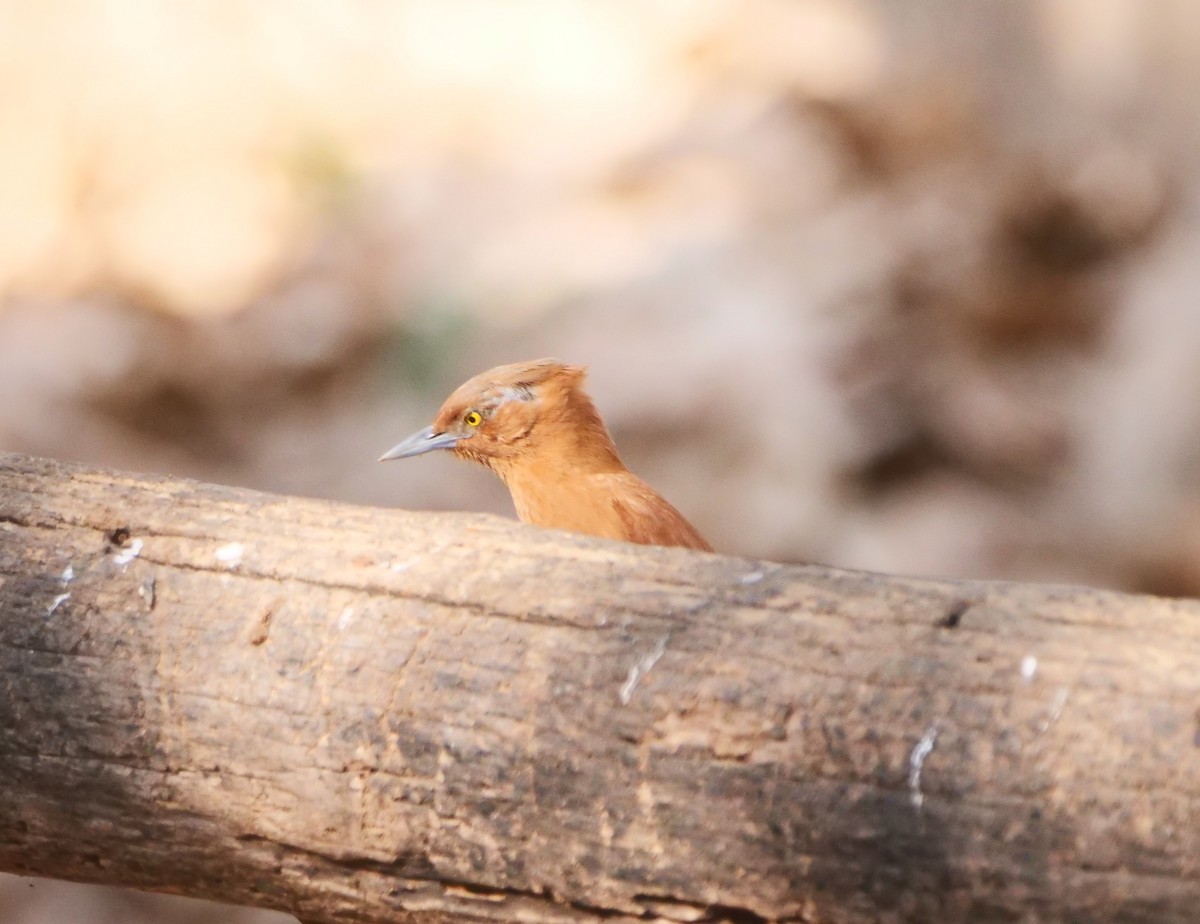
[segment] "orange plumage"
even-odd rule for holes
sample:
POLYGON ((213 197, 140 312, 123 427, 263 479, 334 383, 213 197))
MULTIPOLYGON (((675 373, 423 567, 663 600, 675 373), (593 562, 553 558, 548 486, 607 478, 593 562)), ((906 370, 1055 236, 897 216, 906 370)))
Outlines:
POLYGON ((403 458, 442 448, 487 466, 503 480, 510 492, 519 518, 526 523, 638 543, 712 550, 708 543, 674 507, 623 465, 603 420, 582 387, 585 369, 548 359, 498 366, 467 381, 449 396, 430 425, 386 452, 381 460, 403 458))

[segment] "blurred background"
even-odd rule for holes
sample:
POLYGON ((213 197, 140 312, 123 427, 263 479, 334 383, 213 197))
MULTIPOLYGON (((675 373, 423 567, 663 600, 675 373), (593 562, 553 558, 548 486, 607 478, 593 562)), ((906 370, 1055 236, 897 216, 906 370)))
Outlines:
MULTIPOLYGON (((373 505, 512 513, 505 489, 486 472, 443 455, 377 466, 378 454, 427 421, 453 386, 489 365, 547 355, 590 366, 590 388, 627 460, 726 553, 905 573, 1074 582, 1174 595, 1200 595, 1200 8, 1193 0, 523 0, 175 0, 171 3, 2 0, 0 21, 0 449, 373 505)), ((194 902, 12 878, 0 879, 0 922, 289 921, 194 902)))

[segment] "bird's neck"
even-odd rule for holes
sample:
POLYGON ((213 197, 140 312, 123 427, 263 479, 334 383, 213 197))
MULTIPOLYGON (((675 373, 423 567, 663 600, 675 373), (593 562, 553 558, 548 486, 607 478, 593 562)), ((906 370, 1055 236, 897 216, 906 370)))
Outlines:
POLYGON ((564 443, 559 453, 547 451, 524 455, 501 466, 493 466, 509 490, 518 519, 529 524, 621 538, 619 534, 600 531, 599 526, 611 518, 611 498, 602 487, 607 480, 593 476, 627 471, 614 452, 602 452, 599 445, 584 453, 578 443, 564 443))

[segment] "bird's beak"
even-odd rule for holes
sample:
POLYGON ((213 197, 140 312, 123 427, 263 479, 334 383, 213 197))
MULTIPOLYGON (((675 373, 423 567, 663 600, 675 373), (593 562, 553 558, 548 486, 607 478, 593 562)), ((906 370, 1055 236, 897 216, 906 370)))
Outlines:
POLYGON ((462 437, 448 432, 435 433, 432 426, 428 426, 413 434, 383 454, 378 461, 384 461, 414 456, 440 449, 448 449, 454 447, 462 437))

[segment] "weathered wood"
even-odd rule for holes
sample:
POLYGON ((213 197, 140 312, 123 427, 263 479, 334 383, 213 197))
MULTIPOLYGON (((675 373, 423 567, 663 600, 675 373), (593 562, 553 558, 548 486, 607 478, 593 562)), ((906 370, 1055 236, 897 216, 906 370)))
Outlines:
POLYGON ((132 886, 289 910, 306 920, 560 922, 664 917, 678 920, 1194 922, 1200 904, 1200 604, 1070 588, 924 581, 607 543, 484 517, 383 511, 84 468, 0 455, 0 869, 132 886))

